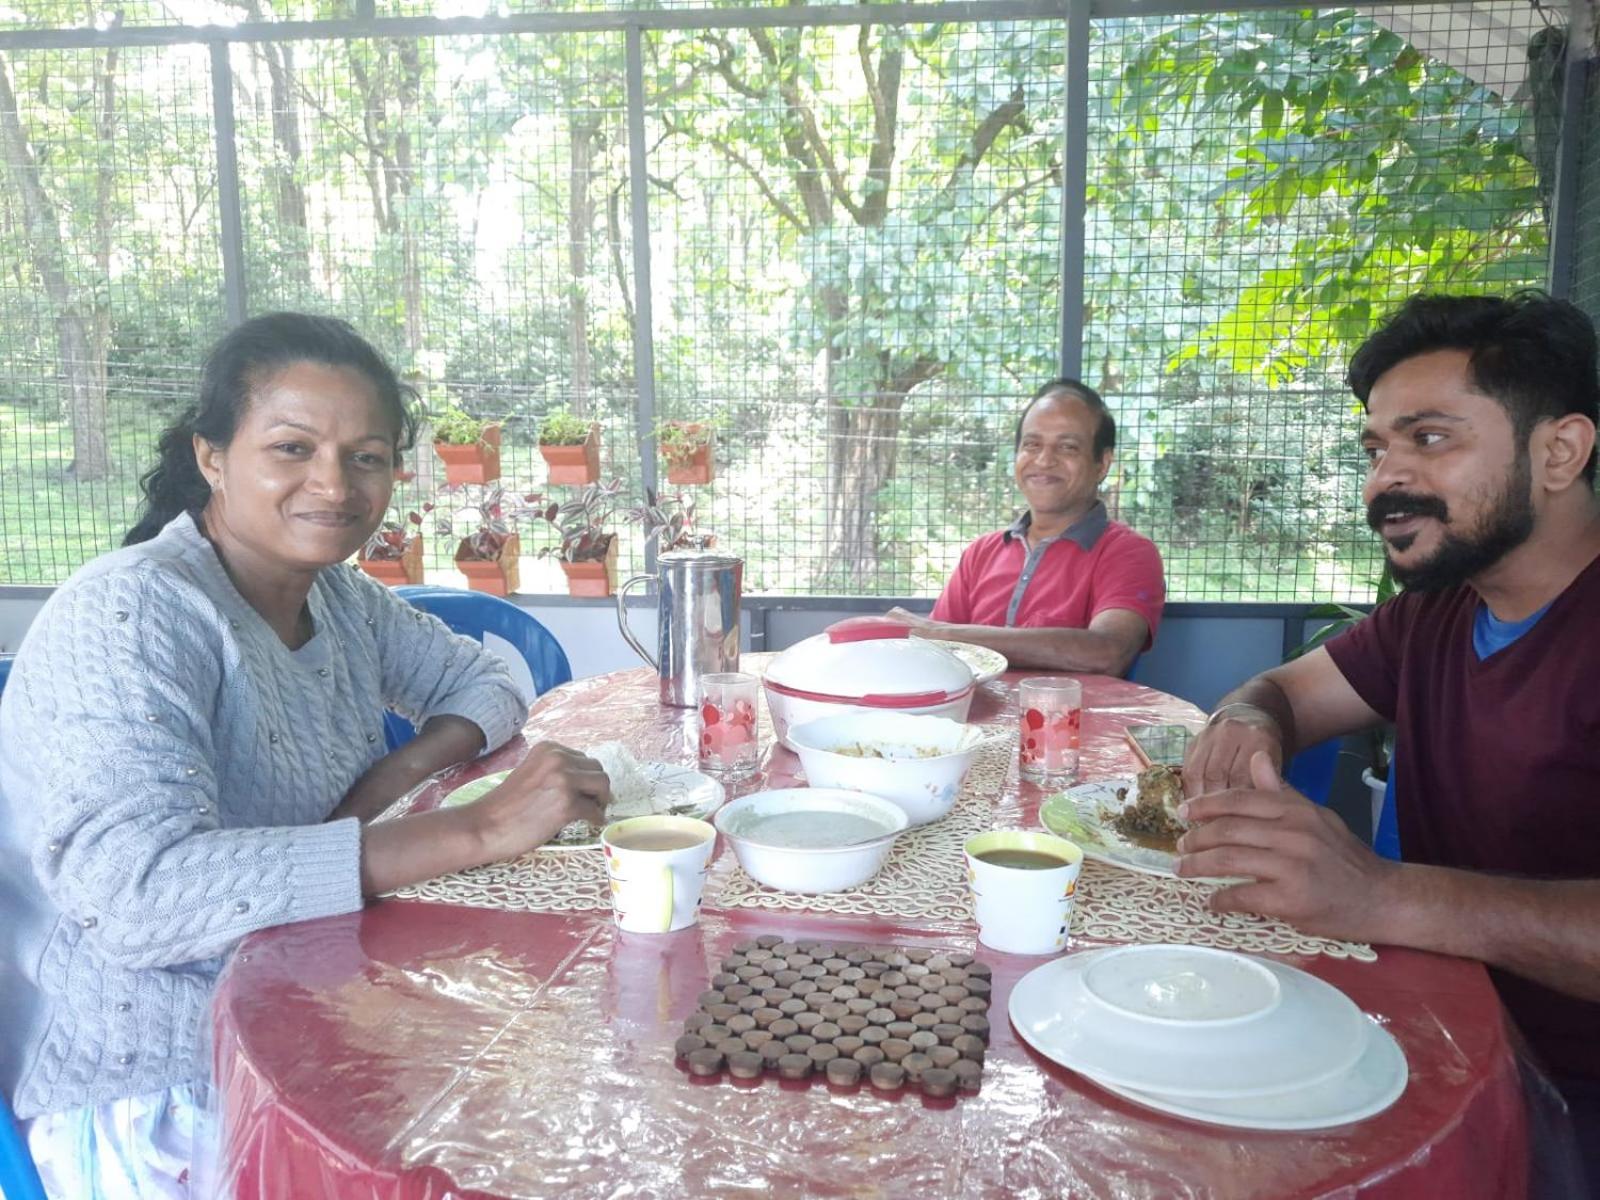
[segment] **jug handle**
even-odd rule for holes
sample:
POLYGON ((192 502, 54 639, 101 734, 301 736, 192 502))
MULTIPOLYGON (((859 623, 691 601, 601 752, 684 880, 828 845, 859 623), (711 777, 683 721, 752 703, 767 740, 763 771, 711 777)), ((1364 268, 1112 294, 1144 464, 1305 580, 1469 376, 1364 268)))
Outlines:
POLYGON ((659 663, 634 636, 628 624, 624 602, 625 594, 636 584, 650 582, 654 577, 648 574, 631 577, 616 590, 616 606, 619 629, 626 642, 651 666, 659 671, 659 663))

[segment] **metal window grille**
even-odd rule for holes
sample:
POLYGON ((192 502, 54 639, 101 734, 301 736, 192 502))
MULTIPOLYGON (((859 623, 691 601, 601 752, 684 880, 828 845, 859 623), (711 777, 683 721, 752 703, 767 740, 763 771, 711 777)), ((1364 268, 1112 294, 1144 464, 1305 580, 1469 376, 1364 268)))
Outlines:
MULTIPOLYGON (((0 14, 0 55, 14 119, 0 109, 0 393, 0 583, 54 583, 121 538, 159 430, 192 396, 200 357, 234 312, 299 307, 346 316, 415 380, 431 408, 452 404, 505 423, 507 485, 546 493, 533 435, 542 414, 570 405, 602 426, 605 475, 695 498, 698 524, 747 558, 749 590, 780 594, 933 595, 969 539, 1012 519, 1011 430, 1019 404, 1068 357, 1105 396, 1120 426, 1108 504, 1163 547, 1173 599, 1283 601, 1368 598, 1378 551, 1359 514, 1358 418, 1341 380, 1346 357, 1387 307, 1418 288, 1503 291, 1544 282, 1561 92, 1526 64, 1544 17, 1514 5, 1411 5, 1124 16, 1074 1, 1089 42, 1077 52, 1054 5, 931 6, 915 21, 815 9, 698 9, 688 5, 507 4, 534 27, 358 27, 367 14, 326 4, 124 5, 120 28, 64 46, 86 17, 34 1, 0 14), (653 429, 675 419, 715 425, 718 475, 708 486, 667 485, 653 429), (337 21, 231 41, 189 26, 198 21, 337 21)), ((449 504, 425 444, 396 509, 449 504)), ((378 2, 373 17, 456 16, 412 0, 378 2)), ((527 560, 525 590, 560 590, 552 563, 527 560)), ((433 536, 429 564, 448 581, 451 540, 433 536)), ((622 529, 623 570, 646 561, 638 535, 622 529)), ((529 529, 524 553, 550 539, 529 529)))

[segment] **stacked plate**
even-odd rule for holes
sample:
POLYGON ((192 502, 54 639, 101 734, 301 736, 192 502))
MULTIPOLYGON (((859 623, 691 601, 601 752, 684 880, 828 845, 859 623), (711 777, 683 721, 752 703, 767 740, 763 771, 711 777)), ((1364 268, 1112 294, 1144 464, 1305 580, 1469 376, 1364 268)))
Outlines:
POLYGON ((1131 1102, 1175 1116, 1231 1127, 1273 1130, 1304 1130, 1336 1126, 1370 1117, 1390 1106, 1404 1090, 1408 1074, 1404 1056, 1394 1038, 1337 989, 1306 973, 1268 960, 1223 951, 1176 945, 1151 945, 1079 953, 1047 963, 1018 981, 1010 996, 1009 1015, 1020 1036, 1038 1052, 1131 1102))

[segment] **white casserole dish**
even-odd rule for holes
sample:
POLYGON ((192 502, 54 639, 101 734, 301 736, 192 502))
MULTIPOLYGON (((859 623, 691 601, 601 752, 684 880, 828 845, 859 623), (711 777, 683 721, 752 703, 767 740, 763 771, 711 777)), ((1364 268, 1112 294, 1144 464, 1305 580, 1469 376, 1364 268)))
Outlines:
POLYGON ((778 655, 768 667, 763 681, 776 738, 791 750, 797 749, 788 737, 789 728, 821 717, 863 709, 939 716, 965 722, 976 686, 972 670, 954 654, 927 640, 910 637, 909 626, 886 618, 864 617, 837 622, 821 634, 802 640, 778 655))

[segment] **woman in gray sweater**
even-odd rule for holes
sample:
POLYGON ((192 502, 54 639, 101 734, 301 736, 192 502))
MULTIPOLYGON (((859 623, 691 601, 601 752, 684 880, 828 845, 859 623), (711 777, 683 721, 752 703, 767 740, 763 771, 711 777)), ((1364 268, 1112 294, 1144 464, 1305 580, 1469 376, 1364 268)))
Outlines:
POLYGON ((537 746, 502 785, 471 806, 366 823, 428 774, 496 747, 518 733, 527 708, 501 662, 345 564, 385 516, 396 471, 416 432, 404 386, 376 351, 340 320, 284 313, 253 319, 223 337, 205 363, 198 403, 161 437, 159 465, 143 479, 147 509, 120 549, 87 565, 52 595, 27 633, 0 707, 0 1077, 54 1195, 184 1195, 209 997, 226 955, 243 935, 263 927, 355 911, 368 896, 439 874, 524 853, 575 819, 599 820, 610 792, 597 762, 560 746, 537 746), (417 739, 386 755, 382 712, 391 707, 420 726, 417 739))

